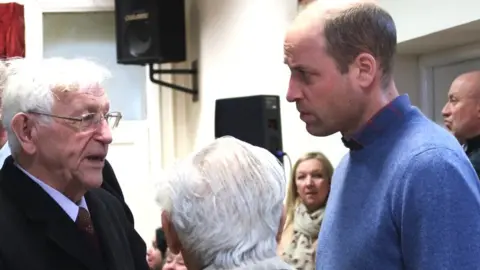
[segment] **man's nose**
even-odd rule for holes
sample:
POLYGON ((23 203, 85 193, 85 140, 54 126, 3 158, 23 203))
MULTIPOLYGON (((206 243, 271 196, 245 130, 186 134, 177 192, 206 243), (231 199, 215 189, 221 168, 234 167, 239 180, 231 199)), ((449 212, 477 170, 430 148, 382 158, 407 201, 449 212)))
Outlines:
POLYGON ((289 86, 287 92, 286 98, 288 102, 295 102, 303 98, 303 97, 300 86, 299 85, 292 76, 290 77, 289 86))
POLYGON ((111 143, 113 139, 112 138, 112 133, 111 128, 106 121, 102 121, 99 128, 98 129, 98 133, 97 140, 107 145, 111 143))
POLYGON ((444 117, 444 118, 449 116, 450 114, 449 104, 447 102, 443 108, 441 112, 443 117, 444 117))

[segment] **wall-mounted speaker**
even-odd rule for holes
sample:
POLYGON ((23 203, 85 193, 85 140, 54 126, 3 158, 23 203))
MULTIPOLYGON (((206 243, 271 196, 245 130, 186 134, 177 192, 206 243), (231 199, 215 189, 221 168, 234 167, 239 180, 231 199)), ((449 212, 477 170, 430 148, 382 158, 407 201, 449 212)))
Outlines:
POLYGON ((283 156, 278 154, 283 151, 280 106, 280 101, 279 96, 262 95, 252 96, 222 99, 216 100, 215 115, 215 137, 217 138, 228 135, 249 143, 266 149, 276 156, 283 162, 283 156))
POLYGON ((150 63, 169 63, 182 62, 186 60, 186 41, 185 18, 185 4, 184 0, 115 0, 117 60, 118 64, 144 65, 150 63))

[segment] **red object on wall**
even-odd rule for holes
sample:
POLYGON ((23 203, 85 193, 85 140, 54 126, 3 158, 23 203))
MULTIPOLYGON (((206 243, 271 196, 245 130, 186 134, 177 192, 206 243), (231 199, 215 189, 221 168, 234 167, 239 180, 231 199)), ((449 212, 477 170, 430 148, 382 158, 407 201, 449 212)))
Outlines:
POLYGON ((25 57, 25 29, 24 10, 24 6, 17 3, 6 3, 4 4, 0 4, 0 58, 25 57))

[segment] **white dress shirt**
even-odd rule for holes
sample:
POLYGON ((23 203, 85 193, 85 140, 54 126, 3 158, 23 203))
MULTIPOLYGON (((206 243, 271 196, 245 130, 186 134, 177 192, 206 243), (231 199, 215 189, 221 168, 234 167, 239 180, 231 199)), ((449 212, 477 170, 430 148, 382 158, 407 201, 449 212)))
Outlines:
POLYGON ((73 202, 64 195, 55 189, 46 184, 26 171, 21 167, 17 164, 15 165, 21 170, 35 182, 50 196, 54 199, 57 203, 67 214, 71 219, 75 222, 77 218, 79 210, 79 206, 87 210, 88 208, 84 197, 82 197, 78 205, 73 202))
POLYGON ((11 153, 11 151, 9 147, 8 142, 7 142, 1 147, 0 152, 0 169, 3 166, 4 162, 6 159, 11 153))

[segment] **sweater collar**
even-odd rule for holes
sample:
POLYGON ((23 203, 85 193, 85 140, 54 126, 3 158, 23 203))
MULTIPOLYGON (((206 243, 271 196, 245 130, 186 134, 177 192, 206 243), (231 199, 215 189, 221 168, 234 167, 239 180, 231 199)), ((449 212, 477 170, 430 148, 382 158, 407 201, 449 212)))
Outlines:
POLYGON ((398 125, 404 118, 405 114, 413 108, 407 94, 399 96, 383 108, 374 116, 370 119, 364 127, 350 138, 343 137, 342 141, 346 147, 353 151, 361 150, 373 142, 378 138, 383 136, 390 129, 398 126, 398 125))

